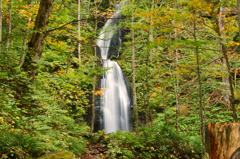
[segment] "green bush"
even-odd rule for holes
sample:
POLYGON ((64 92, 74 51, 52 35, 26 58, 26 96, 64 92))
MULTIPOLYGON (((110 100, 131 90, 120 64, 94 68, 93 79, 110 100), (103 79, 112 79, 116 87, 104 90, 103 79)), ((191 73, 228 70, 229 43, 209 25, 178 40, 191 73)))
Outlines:
POLYGON ((204 152, 204 148, 201 142, 198 138, 192 138, 185 135, 181 133, 177 134, 173 128, 166 126, 153 126, 155 127, 148 128, 144 127, 140 128, 140 133, 138 137, 135 133, 117 131, 116 133, 112 133, 108 136, 105 136, 104 142, 108 144, 109 149, 107 152, 110 158, 137 158, 135 157, 142 158, 180 158, 184 159, 197 158, 202 158, 204 152))
POLYGON ((25 158, 29 156, 39 156, 43 154, 45 149, 46 143, 38 141, 36 138, 31 135, 27 135, 15 132, 14 132, 2 130, 0 132, 0 156, 2 156, 4 158, 25 158))

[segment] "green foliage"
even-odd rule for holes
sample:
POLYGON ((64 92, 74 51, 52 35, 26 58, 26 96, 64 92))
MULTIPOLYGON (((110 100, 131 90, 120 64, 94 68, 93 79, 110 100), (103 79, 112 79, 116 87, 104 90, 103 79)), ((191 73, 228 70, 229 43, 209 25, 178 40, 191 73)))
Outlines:
POLYGON ((106 143, 109 149, 107 152, 110 158, 137 158, 135 157, 144 158, 184 158, 188 159, 193 158, 202 158, 204 152, 204 148, 199 139, 200 138, 190 137, 182 133, 178 134, 176 132, 173 128, 166 126, 160 126, 158 125, 150 128, 141 127, 139 136, 133 133, 117 131, 116 133, 112 133, 106 136, 103 142, 106 143))
POLYGON ((0 153, 3 158, 26 158, 30 156, 39 156, 45 153, 45 146, 47 146, 47 144, 38 140, 31 134, 28 135, 17 132, 12 131, 0 130, 0 144, 1 150, 0 148, 0 153))
POLYGON ((1 85, 0 89, 1 93, 0 98, 1 109, 0 118, 0 132, 2 133, 0 155, 5 154, 14 158, 24 158, 27 156, 32 156, 37 157, 48 151, 69 150, 74 152, 75 154, 80 155, 84 153, 86 142, 80 135, 80 134, 88 132, 88 127, 83 123, 78 125, 73 118, 69 116, 69 112, 63 109, 58 106, 58 101, 43 89, 39 89, 39 85, 27 85, 29 81, 24 74, 16 70, 7 76, 1 76, 1 82, 5 85, 1 85))

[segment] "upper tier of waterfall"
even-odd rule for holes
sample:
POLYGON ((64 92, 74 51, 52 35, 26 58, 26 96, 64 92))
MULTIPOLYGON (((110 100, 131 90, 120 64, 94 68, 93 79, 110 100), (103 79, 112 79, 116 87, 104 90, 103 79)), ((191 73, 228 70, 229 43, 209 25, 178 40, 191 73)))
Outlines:
POLYGON ((121 18, 121 15, 120 10, 122 5, 120 4, 118 4, 116 8, 116 13, 113 15, 112 15, 110 19, 108 19, 104 26, 99 34, 97 42, 98 47, 100 48, 101 54, 101 58, 104 59, 108 59, 109 51, 111 50, 110 48, 118 49, 118 45, 121 45, 122 40, 121 39, 121 31, 119 27, 118 28, 118 23, 121 18), (113 40, 115 45, 114 47, 113 45, 113 40))

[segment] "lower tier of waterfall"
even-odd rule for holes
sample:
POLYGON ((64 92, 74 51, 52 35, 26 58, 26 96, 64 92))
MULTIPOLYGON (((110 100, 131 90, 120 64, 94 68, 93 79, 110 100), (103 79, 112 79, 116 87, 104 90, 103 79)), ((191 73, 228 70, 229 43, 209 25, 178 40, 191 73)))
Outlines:
POLYGON ((108 68, 108 71, 104 74, 102 79, 101 80, 101 88, 103 91, 103 95, 100 99, 100 111, 102 115, 102 118, 101 123, 103 124, 103 128, 107 133, 116 132, 116 130, 129 131, 130 131, 130 107, 131 99, 127 90, 127 87, 125 82, 123 73, 118 63, 107 59, 108 60, 103 60, 103 67, 108 68))

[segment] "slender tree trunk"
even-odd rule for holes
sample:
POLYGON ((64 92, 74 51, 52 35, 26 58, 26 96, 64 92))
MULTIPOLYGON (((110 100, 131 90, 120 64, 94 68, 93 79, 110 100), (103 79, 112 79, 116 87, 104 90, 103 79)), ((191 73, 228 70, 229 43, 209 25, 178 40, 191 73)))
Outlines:
POLYGON ((147 95, 146 93, 147 100, 146 115, 146 126, 149 127, 150 125, 150 102, 149 99, 150 101, 149 97, 150 99, 149 85, 148 76, 149 72, 148 74, 149 70, 149 67, 148 69, 149 65, 149 54, 147 54, 146 69, 146 84, 147 92, 146 90, 147 95))
MULTIPOLYGON (((135 56, 134 41, 134 31, 132 27, 131 32, 131 45, 132 61, 132 82, 133 98, 133 103, 134 113, 134 117, 135 133, 137 134, 139 133, 138 126, 138 112, 137 103, 136 92, 135 77, 135 56)), ((134 20, 133 13, 132 11, 131 23, 132 21, 132 25, 133 27, 134 20)), ((132 6, 133 4, 133 0, 132 1, 132 6)))
POLYGON ((234 79, 235 85, 235 89, 237 89, 237 82, 236 84, 237 80, 237 71, 235 69, 234 74, 234 79))
MULTIPOLYGON (((153 27, 150 27, 149 32, 149 42, 153 42, 154 38, 153 27)), ((150 51, 150 60, 152 64, 153 62, 153 55, 155 51, 155 50, 153 47, 150 51)), ((151 12, 154 8, 154 4, 155 4, 154 0, 152 0, 151 7, 151 12)), ((152 15, 150 21, 150 26, 153 25, 153 20, 152 15)))
POLYGON ((220 43, 220 51, 223 55, 223 67, 224 65, 227 69, 227 71, 224 67, 224 73, 225 71, 228 75, 227 77, 223 77, 222 81, 227 84, 223 86, 223 90, 228 90, 228 92, 226 93, 224 93, 224 97, 223 98, 226 106, 228 109, 231 105, 233 113, 233 117, 236 123, 238 120, 237 115, 235 109, 235 101, 233 85, 233 81, 231 73, 231 68, 227 54, 227 50, 225 47, 225 40, 223 39, 225 35, 224 33, 225 27, 225 22, 224 17, 225 19, 225 14, 226 10, 225 7, 221 6, 220 8, 219 25, 219 35, 221 36, 220 43), (230 91, 231 97, 229 94, 229 89, 230 91))
MULTIPOLYGON (((198 90, 199 104, 199 108, 200 124, 200 134, 202 142, 204 143, 204 136, 203 131, 204 133, 203 126, 203 115, 202 100, 202 89, 201 80, 200 69, 199 54, 199 50, 198 43, 195 49, 195 51, 197 62, 197 70, 198 86, 198 90)), ((196 26, 196 20, 194 16, 194 39, 195 43, 197 43, 196 26)), ((195 15, 195 12, 194 13, 195 15)))
MULTIPOLYGON (((180 107, 179 92, 179 79, 177 74, 174 78, 173 76, 174 80, 174 90, 176 101, 176 129, 178 133, 178 127, 179 129, 178 122, 178 118, 180 111, 181 107, 180 107)), ((176 69, 178 65, 178 53, 176 49, 175 53, 176 52, 175 58, 176 64, 176 69)), ((174 64, 172 70, 173 68, 173 72, 175 68, 174 69, 174 64)))
POLYGON ((80 40, 81 32, 81 21, 80 23, 81 17, 81 0, 78 0, 78 34, 79 38, 78 47, 78 52, 79 66, 80 68, 81 62, 81 44, 80 42, 81 38, 80 40))
MULTIPOLYGON (((176 74, 176 85, 175 89, 176 103, 176 110, 179 115, 181 112, 181 108, 180 99, 179 95, 180 97, 179 86, 179 76, 180 75, 176 74)), ((179 55, 179 51, 177 48, 175 51, 176 55, 175 53, 176 68, 177 69, 178 69, 178 65, 179 61, 178 57, 179 55)), ((175 28, 175 38, 177 38, 177 31, 175 28)))
MULTIPOLYGON (((180 94, 179 91, 179 76, 177 73, 176 76, 174 80, 174 89, 176 101, 176 129, 178 133, 178 127, 179 129, 178 122, 178 117, 181 111, 181 108, 179 94, 180 94)), ((175 51, 175 55, 176 69, 178 68, 178 58, 179 54, 178 56, 179 52, 177 48, 175 51)), ((175 34, 174 37, 175 35, 175 39, 177 39, 178 35, 177 29, 174 30, 175 34)), ((177 7, 178 1, 178 0, 177 1, 177 4, 175 6, 174 8, 178 9, 178 5, 177 7)), ((174 22, 175 24, 175 19, 174 22)))
POLYGON ((238 20, 239 34, 239 44, 240 42, 240 0, 237 0, 237 6, 238 20))
POLYGON ((41 49, 44 38, 45 40, 46 34, 45 27, 47 26, 49 21, 49 17, 51 13, 53 5, 54 0, 41 0, 40 5, 37 16, 35 21, 35 25, 33 33, 30 41, 28 44, 28 50, 29 50, 26 55, 24 62, 22 66, 22 67, 26 73, 27 71, 29 76, 33 81, 34 79, 34 78, 37 73, 37 61, 41 58, 42 54, 42 50, 41 49))
POLYGON ((8 14, 7 29, 7 38, 6 49, 8 53, 9 48, 11 35, 12 23, 12 1, 14 0, 10 0, 9 3, 8 10, 8 14))
POLYGON ((68 56, 67 64, 66 73, 67 74, 69 69, 70 61, 73 47, 73 40, 71 38, 71 51, 69 51, 68 56))
MULTIPOLYGON (((29 26, 31 22, 31 18, 33 17, 30 16, 27 21, 27 25, 25 26, 27 26, 26 33, 23 40, 23 48, 22 49, 24 54, 22 54, 20 55, 20 59, 19 63, 20 67, 23 65, 24 61, 26 48, 27 42, 27 40, 29 36, 29 30, 30 30, 29 26)), ((31 0, 30 3, 30 10, 32 8, 33 0, 31 0)))
MULTIPOLYGON (((168 125, 167 119, 166 108, 165 99, 164 94, 164 90, 163 86, 161 86, 161 90, 163 102, 164 110, 165 120, 165 124, 168 125)), ((159 78, 159 80, 161 76, 160 71, 160 65, 159 63, 158 70, 159 78)), ((161 84, 161 81, 160 82, 161 84)))
MULTIPOLYGON (((179 76, 180 75, 176 74, 176 91, 175 89, 176 97, 176 102, 177 106, 176 109, 179 115, 180 112, 181 114, 181 108, 180 99, 179 95, 180 97, 179 86, 179 76)), ((177 49, 176 52, 176 60, 175 58, 176 62, 176 67, 178 70, 178 62, 179 64, 178 55, 179 57, 178 53, 179 53, 177 49)))
MULTIPOLYGON (((150 52, 147 56, 147 63, 146 78, 147 94, 147 112, 146 116, 147 122, 147 126, 152 126, 152 112, 150 102, 150 94, 148 74, 149 74, 149 59, 150 57, 150 62, 153 63, 153 58, 155 50, 153 47, 151 50, 150 48, 150 52)), ((154 39, 153 32, 153 28, 151 27, 149 31, 149 42, 152 43, 154 39)), ((151 12, 154 8, 154 0, 152 0, 151 5, 151 12)), ((153 19, 151 15, 150 22, 150 26, 153 25, 153 19)))
POLYGON ((0 0, 0 54, 1 52, 2 38, 2 0, 0 0))
POLYGON ((142 95, 143 103, 143 107, 146 111, 147 110, 146 101, 146 96, 145 85, 143 81, 142 80, 140 67, 138 67, 139 71, 139 79, 142 84, 142 88, 141 86, 142 90, 142 95))
MULTIPOLYGON (((179 114, 178 107, 179 103, 177 102, 179 101, 178 98, 177 87, 175 79, 174 82, 174 89, 176 101, 176 130, 178 134, 178 118, 179 114)), ((173 67, 173 69, 174 69, 174 68, 173 67)))
POLYGON ((230 68, 231 68, 228 57, 226 52, 227 52, 224 45, 223 46, 223 52, 222 52, 224 57, 226 61, 228 74, 229 85, 230 87, 231 96, 230 98, 231 104, 230 104, 232 108, 233 118, 235 122, 238 122, 238 119, 235 108, 235 100, 234 93, 233 84, 233 80, 231 75, 231 71, 230 68))
MULTIPOLYGON (((231 108, 230 107, 230 93, 229 82, 229 78, 227 76, 223 76, 225 77, 222 77, 222 82, 225 84, 221 87, 223 87, 223 91, 227 91, 225 92, 223 92, 223 100, 227 109, 231 108)), ((224 6, 222 6, 221 8, 220 6, 219 21, 219 32, 221 37, 224 37, 225 35, 224 31, 225 29, 225 23, 224 19, 225 13, 226 10, 224 6)), ((223 72, 227 73, 227 69, 226 68, 227 66, 226 59, 223 58, 222 60, 222 64, 224 68, 223 67, 223 72)), ((225 39, 221 39, 220 46, 220 51, 222 55, 223 53, 223 47, 225 46, 223 46, 226 41, 225 39)))
POLYGON ((90 12, 90 10, 91 0, 89 0, 88 3, 88 8, 87 6, 88 12, 89 14, 90 12))
MULTIPOLYGON (((92 103, 92 112, 91 127, 91 133, 93 133, 94 129, 95 113, 95 97, 94 93, 96 90, 96 75, 94 75, 93 80, 93 88, 92 103)), ((97 0, 95 0, 95 8, 96 6, 95 15, 95 33, 97 33, 97 12, 98 8, 97 4, 97 0)), ((96 42, 95 40, 94 49, 94 53, 95 53, 94 57, 93 66, 93 70, 95 70, 96 59, 97 53, 97 49, 96 42)))
POLYGON ((164 93, 164 89, 163 88, 161 89, 163 101, 164 110, 165 120, 165 124, 168 125, 167 119, 168 121, 166 111, 166 106, 164 93))

